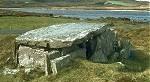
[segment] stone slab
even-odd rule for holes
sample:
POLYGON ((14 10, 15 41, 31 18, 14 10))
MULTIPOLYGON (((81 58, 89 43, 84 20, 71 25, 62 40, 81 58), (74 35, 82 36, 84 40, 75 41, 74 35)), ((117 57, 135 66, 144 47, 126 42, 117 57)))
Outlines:
POLYGON ((107 26, 108 28, 108 25, 104 23, 97 24, 95 23, 67 23, 65 24, 54 25, 50 26, 41 28, 33 30, 30 31, 23 34, 16 38, 16 41, 18 44, 33 45, 45 47, 48 45, 49 45, 49 48, 59 48, 72 46, 73 44, 77 44, 82 43, 82 42, 87 40, 93 36, 94 36, 103 32, 103 30, 104 32, 107 26))
POLYGON ((69 65, 70 61, 70 55, 66 55, 52 60, 50 61, 51 63, 51 67, 53 75, 56 75, 60 69, 61 69, 69 65))
POLYGON ((54 75, 56 75, 58 72, 59 71, 63 68, 67 66, 71 65, 71 60, 73 60, 77 58, 86 58, 86 51, 83 49, 80 49, 76 50, 64 56, 51 60, 50 59, 51 65, 51 69, 54 75))
POLYGON ((60 52, 57 50, 50 50, 46 51, 43 49, 37 48, 33 48, 25 46, 20 46, 18 51, 19 55, 18 56, 19 62, 19 66, 23 66, 27 68, 33 68, 38 67, 42 69, 43 71, 45 67, 46 62, 45 64, 46 59, 45 56, 49 57, 48 58, 48 60, 54 59, 62 56, 60 52))
POLYGON ((18 56, 19 62, 19 66, 23 66, 27 68, 33 68, 38 67, 44 70, 44 69, 45 61, 44 63, 45 59, 45 54, 48 54, 48 51, 44 51, 44 49, 38 49, 40 48, 33 49, 29 47, 25 46, 20 46, 18 51, 19 55, 18 56))

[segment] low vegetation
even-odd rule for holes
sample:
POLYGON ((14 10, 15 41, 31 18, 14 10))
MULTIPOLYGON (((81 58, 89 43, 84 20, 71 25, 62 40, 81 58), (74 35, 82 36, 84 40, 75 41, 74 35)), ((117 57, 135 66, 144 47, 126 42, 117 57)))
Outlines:
POLYGON ((0 17, 0 22, 1 26, 0 24, 0 29, 33 29, 41 27, 43 27, 55 24, 66 23, 73 22, 77 22, 78 20, 71 19, 65 18, 60 18, 46 17, 36 17, 32 16, 24 17, 13 17, 7 16, 9 17, 0 17))
POLYGON ((16 35, 0 35, 0 68, 1 68, 7 64, 8 64, 9 61, 7 61, 8 59, 13 57, 14 43, 16 35))
MULTIPOLYGON (((129 59, 123 62, 123 65, 118 63, 104 64, 98 63, 94 63, 84 59, 78 59, 73 61, 73 65, 62 70, 58 75, 54 76, 50 75, 46 77, 38 68, 32 71, 28 74, 25 74, 24 71, 20 71, 20 72, 14 75, 4 75, 0 74, 0 81, 5 82, 150 82, 150 66, 149 68, 150 62, 150 52, 149 48, 150 44, 149 42, 150 38, 150 34, 149 23, 137 22, 131 21, 128 19, 124 19, 106 18, 108 19, 94 20, 86 20, 86 22, 95 22, 97 23, 102 22, 106 22, 112 24, 118 32, 119 36, 123 38, 128 38, 131 42, 133 46, 134 51, 133 49, 132 55, 133 54, 129 59)), ((72 22, 80 22, 80 20, 61 18, 41 17, 33 17, 29 16, 31 17, 0 17, 0 22, 1 26, 0 27, 1 29, 10 28, 10 27, 19 29, 26 28, 32 29, 53 24, 63 23, 72 22)), ((0 34, 0 62, 1 70, 5 67, 13 67, 13 53, 15 37, 19 36, 17 35, 4 35, 0 34)))
POLYGON ((54 15, 52 14, 45 14, 47 13, 43 14, 45 13, 41 14, 39 13, 35 13, 31 12, 33 13, 28 12, 14 11, 10 10, 0 9, 0 17, 9 16, 22 17, 28 16, 32 16, 45 17, 52 17, 54 15))

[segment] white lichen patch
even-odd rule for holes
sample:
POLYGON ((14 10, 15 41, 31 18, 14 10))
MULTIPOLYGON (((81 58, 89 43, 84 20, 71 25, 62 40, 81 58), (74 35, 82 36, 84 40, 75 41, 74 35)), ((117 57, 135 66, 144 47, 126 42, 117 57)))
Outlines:
MULTIPOLYGON (((16 74, 21 70, 19 68, 15 69, 5 68, 1 74, 6 75, 12 75, 16 74)), ((24 72, 28 74, 28 73, 32 72, 30 71, 35 69, 33 68, 24 68, 24 72)))

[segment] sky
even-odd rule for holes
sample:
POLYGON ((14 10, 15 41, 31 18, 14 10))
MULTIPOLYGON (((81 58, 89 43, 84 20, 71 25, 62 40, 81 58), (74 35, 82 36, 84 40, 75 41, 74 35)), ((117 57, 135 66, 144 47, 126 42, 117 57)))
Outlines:
POLYGON ((146 1, 150 2, 150 0, 135 0, 138 1, 146 1))

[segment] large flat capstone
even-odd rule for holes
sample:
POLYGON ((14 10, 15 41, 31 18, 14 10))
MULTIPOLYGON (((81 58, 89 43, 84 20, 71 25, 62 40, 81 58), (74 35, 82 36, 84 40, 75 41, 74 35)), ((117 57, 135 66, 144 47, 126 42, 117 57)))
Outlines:
POLYGON ((93 36, 97 35, 103 32, 103 30, 104 32, 107 26, 108 28, 107 24, 103 23, 98 24, 94 23, 67 23, 65 24, 54 25, 50 26, 41 28, 29 31, 30 32, 27 32, 20 36, 16 38, 16 42, 19 44, 29 45, 34 46, 46 47, 48 46, 50 48, 58 48, 69 47, 73 45, 73 44, 77 44, 82 43, 82 42, 87 40, 93 36))

